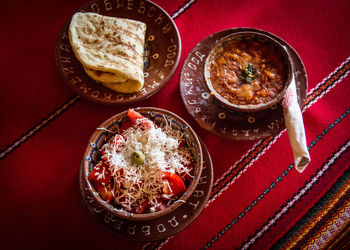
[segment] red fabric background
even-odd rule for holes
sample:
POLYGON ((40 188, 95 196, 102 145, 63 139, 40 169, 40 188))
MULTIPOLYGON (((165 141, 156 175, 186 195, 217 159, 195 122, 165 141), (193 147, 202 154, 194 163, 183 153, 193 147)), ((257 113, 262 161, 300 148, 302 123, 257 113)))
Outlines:
MULTIPOLYGON (((200 128, 186 111, 179 93, 179 76, 183 61, 196 44, 211 34, 227 28, 244 27, 253 27, 271 32, 285 40, 298 52, 304 63, 308 76, 309 91, 349 58, 350 30, 349 26, 350 10, 350 1, 279 1, 275 0, 261 1, 219 1, 197 0, 175 20, 182 39, 182 53, 180 63, 173 77, 163 89, 148 100, 128 106, 104 106, 81 99, 61 115, 0 161, 0 245, 4 247, 45 249, 50 248, 141 248, 144 244, 120 240, 101 230, 88 216, 79 199, 77 175, 81 157, 90 136, 96 127, 109 117, 130 107, 151 106, 167 109, 183 117, 194 129, 207 145, 214 164, 214 181, 222 175, 253 146, 255 142, 237 142, 219 138, 200 128)), ((66 86, 58 74, 55 62, 55 45, 60 30, 67 18, 86 2, 82 0, 26 1, 12 0, 1 3, 0 14, 0 60, 2 81, 0 95, 0 150, 4 149, 74 95, 66 86)), ((184 248, 201 248, 257 198, 293 161, 287 134, 283 133, 281 137, 239 178, 207 207, 195 222, 164 245, 165 249, 184 248)), ((349 138, 350 122, 347 116, 309 151, 313 161, 302 174, 293 170, 249 213, 213 244, 214 249, 239 247, 252 234, 302 186, 340 144, 349 138)), ((349 108, 349 76, 345 78, 303 113, 308 144, 330 124, 349 108)), ((350 156, 347 152, 342 158, 306 196, 253 247, 263 248, 272 244, 288 230, 324 193, 327 189, 349 165, 350 156)), ((169 1, 155 1, 171 15, 186 3, 181 0, 169 1)))

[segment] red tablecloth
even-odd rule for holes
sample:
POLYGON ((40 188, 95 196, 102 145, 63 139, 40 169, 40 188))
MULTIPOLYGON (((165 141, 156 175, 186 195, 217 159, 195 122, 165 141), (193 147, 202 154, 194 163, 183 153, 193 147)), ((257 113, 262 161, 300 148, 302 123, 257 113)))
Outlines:
POLYGON ((56 249, 158 248, 173 249, 224 248, 315 247, 341 244, 349 231, 350 213, 350 185, 349 154, 350 108, 349 104, 350 84, 348 74, 350 70, 349 36, 350 1, 217 1, 199 0, 155 1, 173 17, 181 36, 182 52, 179 65, 173 77, 162 90, 147 100, 127 106, 107 106, 93 103, 78 97, 64 84, 55 64, 55 46, 60 30, 67 19, 86 2, 82 0, 72 1, 28 1, 12 0, 1 3, 0 14, 1 40, 0 44, 1 64, 0 123, 1 138, 0 143, 0 246, 4 249, 13 248, 56 249), (214 173, 214 186, 208 205, 195 222, 172 238, 149 243, 132 242, 121 240, 105 232, 91 220, 80 202, 78 184, 78 171, 81 158, 89 137, 98 125, 111 116, 128 108, 139 106, 152 106, 167 109, 184 118, 204 141, 212 157, 214 173), (187 112, 180 95, 179 86, 180 69, 189 52, 203 39, 221 30, 237 27, 251 27, 266 30, 285 40, 297 51, 305 66, 308 78, 308 94, 303 114, 311 161, 304 173, 299 173, 292 167, 293 158, 286 132, 258 141, 231 141, 220 138, 201 128, 187 112))

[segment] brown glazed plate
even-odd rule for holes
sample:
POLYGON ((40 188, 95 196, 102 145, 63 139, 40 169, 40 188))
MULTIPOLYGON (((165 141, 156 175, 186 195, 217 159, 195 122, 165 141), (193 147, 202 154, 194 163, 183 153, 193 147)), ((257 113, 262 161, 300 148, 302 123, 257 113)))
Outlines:
POLYGON ((75 92, 79 95, 89 100, 104 104, 128 104, 138 102, 150 97, 164 87, 174 73, 179 62, 181 51, 181 41, 179 33, 175 24, 172 19, 162 8, 148 0, 122 1, 115 1, 95 0, 81 7, 77 11, 93 12, 108 16, 132 19, 144 22, 147 26, 145 41, 144 64, 144 73, 145 79, 144 86, 139 92, 131 94, 126 94, 118 93, 106 87, 90 78, 85 72, 82 65, 76 58, 70 44, 68 34, 68 28, 70 23, 71 17, 65 23, 60 33, 56 46, 56 63, 60 74, 66 84, 75 92))
POLYGON ((307 77, 304 65, 296 51, 288 44, 277 36, 265 31, 252 28, 235 28, 221 31, 211 35, 199 42, 187 56, 182 67, 180 77, 180 90, 181 96, 187 110, 200 126, 210 132, 221 137, 233 140, 255 140, 260 139, 277 134, 285 128, 283 113, 283 108, 280 103, 261 111, 250 113, 245 113, 231 110, 219 103, 211 94, 205 83, 204 72, 204 67, 207 56, 218 41, 225 37, 239 32, 250 31, 260 33, 269 36, 285 46, 291 58, 293 73, 295 79, 299 106, 303 107, 307 92, 307 77))
MULTIPOLYGON (((111 205, 101 200, 92 187, 87 177, 90 172, 94 162, 98 161, 98 150, 111 135, 110 131, 117 131, 125 121, 125 111, 110 118, 99 127, 90 138, 87 148, 82 159, 79 174, 80 196, 83 204, 91 218, 105 230, 122 239, 137 241, 150 241, 168 237, 179 232, 188 226, 197 218, 204 208, 209 198, 213 181, 213 169, 211 159, 207 149, 201 140, 193 146, 191 141, 189 147, 199 154, 194 160, 195 164, 195 174, 194 185, 192 191, 188 191, 189 196, 185 199, 185 194, 180 199, 185 200, 175 209, 169 209, 168 212, 159 214, 159 216, 147 216, 148 214, 140 214, 137 218, 132 215, 126 216, 110 207, 111 205)), ((189 132, 188 142, 195 139, 193 137, 199 138, 195 134, 191 136, 193 130, 186 124, 184 125, 179 117, 168 111, 156 108, 137 108, 136 111, 147 117, 155 122, 164 119, 172 126, 179 127, 189 132)), ((189 185, 189 190, 192 184, 189 185)))

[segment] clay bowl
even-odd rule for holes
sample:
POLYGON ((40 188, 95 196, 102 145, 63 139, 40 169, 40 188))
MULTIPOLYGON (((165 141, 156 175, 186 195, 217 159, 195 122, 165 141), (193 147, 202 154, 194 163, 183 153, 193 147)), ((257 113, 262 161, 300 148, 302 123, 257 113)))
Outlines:
MULTIPOLYGON (((286 48, 274 39, 267 35, 260 33, 248 31, 244 32, 238 32, 223 38, 214 45, 207 57, 204 66, 204 79, 207 87, 216 100, 224 106, 231 110, 242 112, 254 112, 266 109, 272 106, 281 100, 285 94, 286 91, 292 80, 292 74, 293 70, 291 60, 286 48), (262 61, 263 59, 267 62, 278 62, 278 68, 282 75, 280 84, 281 88, 274 96, 271 96, 270 100, 262 100, 261 102, 252 104, 250 103, 239 103, 234 100, 230 100, 224 97, 225 93, 227 89, 222 92, 217 91, 217 87, 214 87, 216 79, 212 77, 211 68, 214 61, 221 55, 222 51, 228 50, 232 51, 232 47, 236 46, 237 43, 243 45, 239 48, 253 58, 254 58, 254 54, 245 49, 246 45, 249 48, 254 43, 259 44, 264 51, 260 57, 262 61), (271 59, 269 55, 273 54, 275 59, 271 59), (263 57, 267 55, 267 60, 263 57), (231 48, 227 48, 231 45, 231 48)), ((241 78, 244 67, 239 70, 235 71, 236 82, 239 82, 239 86, 252 84, 252 82, 246 82, 241 78)), ((259 77, 263 77, 261 73, 266 71, 261 60, 259 63, 253 62, 252 65, 258 65, 256 70, 257 74, 256 81, 260 81, 259 77)), ((231 95, 236 95, 236 91, 235 93, 231 95)), ((251 59, 247 59, 248 62, 251 59)))
POLYGON ((114 205, 103 200, 88 179, 88 175, 100 159, 101 157, 99 150, 121 127, 124 122, 128 122, 127 111, 118 114, 110 118, 104 122, 95 130, 90 139, 82 159, 80 170, 80 190, 83 200, 88 200, 87 209, 93 217, 97 211, 107 213, 113 218, 119 218, 132 221, 139 220, 154 220, 175 210, 187 201, 197 186, 202 171, 203 163, 203 158, 202 149, 198 138, 192 128, 181 118, 172 112, 162 109, 150 107, 143 107, 133 109, 154 122, 159 126, 162 126, 165 122, 174 129, 181 131, 189 149, 193 157, 194 169, 193 173, 194 177, 187 186, 186 192, 176 201, 165 209, 151 213, 137 214, 131 213, 121 209, 117 209, 114 205), (93 207, 89 206, 93 203, 93 207))

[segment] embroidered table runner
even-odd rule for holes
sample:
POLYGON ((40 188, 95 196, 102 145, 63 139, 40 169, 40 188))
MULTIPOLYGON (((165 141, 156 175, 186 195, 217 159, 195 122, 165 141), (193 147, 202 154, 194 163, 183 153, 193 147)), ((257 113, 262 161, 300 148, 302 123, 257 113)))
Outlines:
MULTIPOLYGON (((218 1, 198 0, 154 1, 169 14, 177 26, 182 42, 180 62, 173 76, 163 89, 146 100, 122 106, 112 106, 93 103, 77 95, 65 85, 58 72, 55 60, 55 46, 62 27, 71 15, 87 2, 82 0, 74 1, 24 1, 14 0, 2 3, 0 21, 3 30, 0 49, 1 54, 2 90, 0 94, 0 172, 0 218, 1 232, 0 243, 3 248, 64 249, 98 249, 107 248, 130 249, 187 249, 212 248, 216 249, 251 248, 257 249, 276 248, 321 248, 342 246, 349 233, 350 217, 350 155, 349 151, 350 111, 349 99, 350 85, 348 74, 350 70, 349 36, 350 1, 295 2, 291 1, 218 1), (110 117, 131 107, 144 107, 165 108, 179 115, 189 123, 207 147, 213 163, 213 186, 207 205, 195 221, 179 233, 171 237, 151 242, 138 242, 122 240, 106 232, 90 218, 80 201, 78 183, 78 172, 81 159, 89 138, 98 125, 110 117), (269 125, 273 128, 281 128, 281 132, 258 140, 230 140, 215 135, 202 128, 187 111, 179 90, 179 80, 184 61, 195 46, 204 39, 217 32, 238 27, 250 27, 267 31, 283 39, 298 53, 305 67, 308 87, 302 112, 308 150, 312 160, 301 174, 294 168, 293 154, 284 124, 278 121, 269 125)), ((106 0, 97 8, 124 8, 126 12, 132 9, 142 11, 153 17, 153 9, 143 9, 142 1, 116 1, 106 0)), ((170 230, 178 225, 172 221, 156 230, 170 230)))

